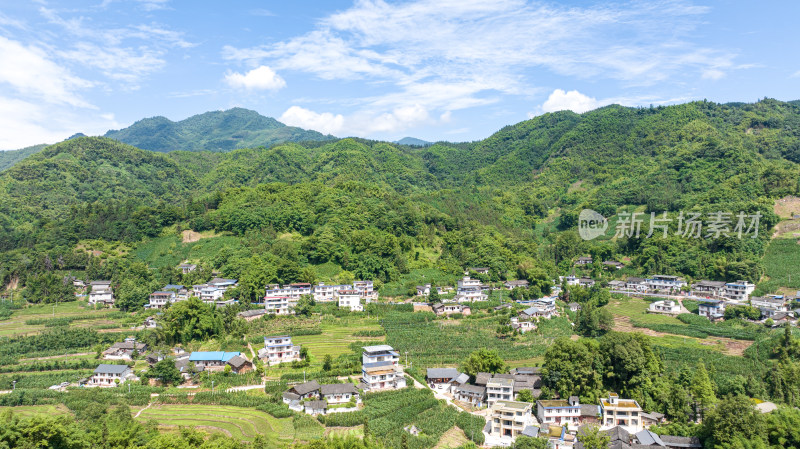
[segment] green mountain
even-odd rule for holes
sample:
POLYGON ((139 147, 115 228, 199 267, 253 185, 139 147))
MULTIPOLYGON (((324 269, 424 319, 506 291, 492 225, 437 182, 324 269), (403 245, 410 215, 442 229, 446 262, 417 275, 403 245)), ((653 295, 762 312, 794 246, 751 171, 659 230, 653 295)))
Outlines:
POLYGON ((262 116, 254 111, 241 108, 235 108, 225 111, 214 111, 196 115, 180 121, 174 122, 164 117, 155 117, 143 119, 124 129, 108 131, 104 136, 144 149, 160 152, 168 152, 177 150, 190 151, 207 151, 220 152, 233 150, 239 148, 266 147, 285 142, 320 141, 335 139, 332 136, 285 125, 272 118, 262 116))
POLYGON ((424 140, 412 137, 405 137, 395 142, 396 143, 401 145, 418 146, 428 146, 433 143, 424 140))
POLYGON ((15 164, 31 155, 37 153, 49 145, 46 144, 39 144, 16 150, 0 151, 0 171, 3 171, 9 168, 15 164))
MULTIPOLYGON (((179 151, 163 154, 146 151, 105 138, 77 138, 52 146, 0 174, 0 260, 7 269, 0 271, 0 281, 31 270, 31 261, 67 257, 87 238, 132 245, 139 249, 118 261, 117 271, 137 260, 159 268, 190 258, 231 277, 252 281, 242 294, 255 296, 263 283, 316 279, 331 280, 343 273, 383 281, 389 294, 404 294, 411 285, 428 280, 450 282, 467 266, 489 266, 495 278, 524 277, 544 292, 552 278, 571 269, 573 258, 588 253, 600 259, 627 260, 629 275, 658 272, 699 278, 758 281, 765 272, 764 256, 777 215, 772 210, 775 199, 800 194, 800 105, 765 99, 755 104, 718 104, 703 102, 656 108, 607 107, 579 115, 569 112, 547 114, 504 128, 483 141, 459 144, 439 143, 423 148, 359 139, 286 144, 227 152, 179 151), (588 207, 610 218, 612 231, 625 212, 668 212, 673 219, 681 211, 707 214, 718 211, 761 213, 762 232, 755 238, 696 239, 674 236, 664 239, 625 238, 582 241, 576 231, 578 212, 588 207), (213 232, 208 242, 182 242, 175 232, 184 229, 213 232)), ((589 275, 602 277, 599 265, 589 275)), ((646 235, 648 219, 641 226, 646 235)))

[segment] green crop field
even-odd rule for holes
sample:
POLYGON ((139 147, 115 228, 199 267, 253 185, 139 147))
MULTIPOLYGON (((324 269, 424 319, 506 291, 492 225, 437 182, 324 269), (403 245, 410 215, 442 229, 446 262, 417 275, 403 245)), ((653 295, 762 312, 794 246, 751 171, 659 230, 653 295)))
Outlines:
POLYGON ((23 417, 44 416, 66 415, 72 413, 64 406, 60 404, 58 405, 43 405, 27 406, 5 407, 7 406, 0 407, 0 413, 7 411, 11 411, 16 415, 23 417))
POLYGON ((60 320, 64 321, 71 327, 128 329, 130 328, 131 319, 126 317, 120 317, 121 312, 115 309, 103 309, 95 310, 84 306, 83 302, 76 301, 53 304, 30 305, 22 309, 14 310, 10 318, 6 320, 0 321, 0 337, 7 337, 37 334, 57 323, 55 321, 60 320))
POLYGON ((754 295, 761 295, 777 291, 781 287, 796 290, 800 290, 800 270, 797 269, 800 264, 800 244, 797 239, 775 238, 769 244, 764 255, 763 262, 765 269, 765 275, 763 281, 759 283, 754 295))
POLYGON ((637 321, 654 324, 671 324, 680 325, 684 324, 676 318, 672 316, 660 314, 646 313, 651 302, 635 297, 623 297, 621 298, 612 298, 606 308, 614 315, 628 317, 637 321))
POLYGON ((229 406, 197 405, 164 405, 149 408, 141 412, 137 419, 141 421, 154 421, 163 427, 175 427, 180 426, 195 427, 212 432, 219 432, 246 441, 251 441, 258 435, 263 435, 273 441, 291 442, 296 436, 307 440, 322 437, 323 429, 321 425, 310 429, 307 424, 296 431, 291 418, 275 418, 264 412, 251 409, 229 406))
MULTIPOLYGON (((352 342, 364 340, 364 337, 354 337, 353 332, 360 330, 380 330, 381 328, 377 320, 364 318, 355 321, 337 322, 341 320, 326 320, 321 324, 322 334, 292 337, 292 341, 297 344, 307 347, 313 359, 312 366, 321 365, 325 355, 330 355, 334 358, 342 354, 351 352, 349 346, 352 342)), ((381 338, 370 338, 379 344, 385 339, 381 338)))

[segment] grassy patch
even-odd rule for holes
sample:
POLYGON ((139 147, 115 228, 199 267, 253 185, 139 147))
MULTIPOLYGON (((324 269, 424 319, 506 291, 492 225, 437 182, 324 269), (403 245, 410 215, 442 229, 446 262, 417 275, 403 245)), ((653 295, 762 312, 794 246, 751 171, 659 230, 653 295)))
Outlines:
POLYGON ((771 241, 767 248, 763 259, 763 263, 765 268, 765 281, 760 282, 754 294, 755 296, 777 291, 781 287, 789 288, 795 290, 800 289, 800 274, 797 267, 800 266, 800 246, 797 239, 776 238, 771 241))

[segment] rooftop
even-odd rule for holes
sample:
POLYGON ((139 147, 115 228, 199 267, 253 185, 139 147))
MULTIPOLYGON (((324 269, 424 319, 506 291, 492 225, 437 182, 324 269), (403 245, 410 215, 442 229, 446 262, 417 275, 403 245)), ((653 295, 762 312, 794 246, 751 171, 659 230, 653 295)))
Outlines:
POLYGON ((531 403, 524 402, 512 401, 500 400, 495 402, 495 405, 500 407, 509 408, 517 410, 524 410, 532 407, 531 403))
POLYGON ((130 368, 126 365, 100 364, 94 371, 95 374, 100 373, 107 374, 105 373, 116 374, 120 374, 124 372, 130 368))

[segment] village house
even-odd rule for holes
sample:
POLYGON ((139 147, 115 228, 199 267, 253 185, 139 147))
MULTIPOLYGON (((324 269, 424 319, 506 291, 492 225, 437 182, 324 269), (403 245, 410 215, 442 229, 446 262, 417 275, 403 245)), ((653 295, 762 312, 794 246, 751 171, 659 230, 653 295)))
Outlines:
POLYGON ((373 281, 369 280, 358 280, 353 282, 352 286, 352 290, 356 290, 363 300, 364 298, 368 304, 370 301, 378 298, 378 292, 374 290, 374 286, 373 281))
POLYGON ((240 374, 249 372, 253 370, 253 364, 247 359, 243 355, 238 355, 231 358, 225 363, 230 366, 233 373, 240 374))
POLYGON ((197 269, 197 265, 195 264, 183 263, 178 266, 178 268, 183 274, 187 274, 196 270, 197 269))
POLYGON ((468 403, 476 407, 482 406, 485 401, 486 393, 486 388, 483 386, 464 384, 464 385, 453 387, 453 391, 454 399, 457 401, 468 403))
POLYGON ((324 283, 320 282, 319 284, 314 286, 312 294, 315 301, 320 302, 331 302, 335 300, 335 293, 341 290, 346 290, 350 288, 350 285, 328 285, 324 283))
POLYGON ((576 302, 570 302, 568 305, 570 311, 575 312, 579 311, 582 308, 580 304, 576 302))
POLYGON ((427 368, 426 373, 426 380, 430 388, 438 388, 440 389, 449 385, 450 381, 454 379, 461 374, 456 368, 427 368))
POLYGON ((258 357, 270 366, 282 363, 288 363, 301 360, 301 346, 293 344, 290 336, 286 335, 280 335, 278 336, 272 336, 264 337, 264 347, 259 349, 258 353, 258 357))
POLYGON ((566 276, 559 276, 559 283, 562 283, 566 281, 567 286, 569 286, 578 285, 579 281, 577 276, 572 275, 568 275, 566 276))
POLYGON ((602 422, 602 428, 609 428, 619 426, 623 428, 630 433, 635 433, 643 430, 643 424, 640 415, 642 410, 637 401, 632 399, 620 399, 617 393, 610 392, 607 398, 601 398, 600 403, 602 422))
POLYGON ((87 387, 113 387, 123 383, 128 380, 130 380, 134 377, 132 369, 126 365, 122 365, 100 364, 94 371, 93 375, 89 379, 87 383, 87 387))
POLYGON ((595 281, 591 278, 581 277, 578 281, 578 285, 585 288, 590 288, 594 286, 595 285, 595 281))
POLYGON ((361 303, 361 296, 358 291, 350 289, 351 290, 341 290, 336 292, 336 296, 338 303, 338 308, 348 308, 352 312, 360 312, 365 309, 361 303))
POLYGON ((618 270, 624 268, 624 264, 620 262, 612 260, 602 261, 602 265, 609 267, 614 268, 618 270))
POLYGON ((691 293, 693 296, 710 297, 722 297, 726 285, 724 281, 716 281, 702 280, 692 285, 691 293))
POLYGON ((327 413, 328 405, 326 401, 322 400, 312 400, 314 401, 309 401, 303 404, 305 414, 314 415, 325 414, 327 413))
POLYGON ((317 399, 319 397, 320 385, 315 379, 311 381, 296 385, 290 388, 287 393, 284 393, 283 400, 287 404, 293 400, 317 399))
POLYGON ((758 297, 751 297, 750 300, 751 305, 761 310, 762 318, 772 318, 776 313, 783 312, 788 312, 789 310, 785 296, 775 295, 774 296, 758 297))
POLYGON ((523 432, 526 427, 533 425, 535 421, 532 414, 532 403, 504 400, 498 400, 491 405, 491 410, 489 430, 490 434, 497 437, 514 439, 523 432))
POLYGON ((432 306, 432 311, 438 316, 449 315, 454 314, 471 315, 471 308, 467 305, 456 303, 437 303, 432 306))
POLYGON ((94 281, 90 282, 90 290, 88 299, 88 303, 94 305, 99 305, 109 307, 113 306, 115 300, 113 294, 113 290, 111 286, 111 281, 101 280, 103 281, 94 281))
POLYGON ((504 282, 504 285, 505 289, 509 290, 513 290, 515 288, 528 288, 529 284, 530 283, 526 280, 512 280, 504 282))
POLYGON ((561 427, 566 424, 570 430, 575 431, 580 423, 581 407, 578 397, 572 396, 565 400, 536 400, 538 422, 544 425, 561 427))
POLYGON ((243 311, 238 313, 237 316, 244 319, 246 321, 253 321, 267 314, 267 310, 263 309, 254 309, 250 310, 243 311))
POLYGON ((289 315, 294 314, 294 309, 296 308, 298 301, 292 297, 288 296, 265 296, 264 298, 265 310, 264 308, 266 314, 277 315, 289 315))
MULTIPOLYGON (((420 286, 416 286, 417 296, 429 296, 431 292, 431 284, 427 284, 420 286)), ((443 292, 443 288, 437 286, 436 288, 438 294, 442 294, 443 292)))
POLYGON ((337 404, 350 402, 354 398, 356 403, 360 401, 359 392, 352 383, 344 383, 342 384, 325 384, 321 385, 319 390, 321 398, 329 404, 337 404))
POLYGON ((143 354, 147 349, 147 345, 144 343, 138 343, 133 340, 127 340, 125 341, 112 344, 110 347, 103 352, 103 358, 109 360, 132 360, 134 351, 138 354, 143 354))
POLYGON ((362 360, 362 382, 365 390, 372 391, 378 391, 388 389, 397 389, 404 388, 406 385, 404 374, 399 364, 399 355, 391 346, 385 345, 376 345, 363 347, 362 360))
POLYGON ((744 302, 749 300, 749 296, 755 289, 755 284, 742 280, 736 280, 738 281, 727 283, 725 285, 723 295, 728 300, 740 302, 744 302))
POLYGON ((579 421, 581 425, 591 424, 596 425, 599 427, 601 423, 600 420, 600 406, 593 404, 580 404, 580 414, 579 421))
POLYGON ((654 302, 649 305, 648 311, 652 313, 671 314, 676 315, 681 313, 681 308, 679 304, 675 301, 671 300, 660 300, 654 302))
POLYGON ((149 308, 154 309, 160 309, 165 307, 169 304, 175 302, 176 298, 176 293, 173 291, 157 291, 149 294, 149 308))
POLYGON ((642 292, 647 290, 647 286, 644 278, 636 277, 628 277, 625 282, 625 289, 638 292, 642 292))
POLYGON ((514 383, 513 379, 501 378, 493 377, 486 382, 487 403, 490 407, 497 401, 503 400, 508 401, 513 401, 514 397, 514 383))
POLYGON ((590 256, 584 256, 578 258, 575 263, 577 265, 588 265, 593 263, 593 258, 590 256))
POLYGON ((615 291, 622 290, 626 288, 626 283, 625 281, 617 280, 613 280, 608 282, 609 289, 613 291, 615 291))
POLYGON ((465 302, 484 301, 488 299, 488 295, 482 289, 480 280, 472 279, 467 275, 460 280, 457 281, 457 288, 455 298, 455 302, 465 302))
POLYGON ((521 321, 518 317, 512 317, 510 320, 510 324, 513 329, 521 333, 525 333, 529 331, 534 330, 537 328, 536 322, 529 319, 521 321))
POLYGON ((183 285, 175 284, 167 284, 160 290, 167 292, 175 292, 176 296, 175 301, 185 301, 190 297, 190 293, 188 289, 183 285))
POLYGON ((473 272, 477 274, 484 275, 488 275, 490 271, 491 270, 487 267, 471 267, 467 270, 469 274, 469 272, 473 272))
POLYGON ((705 317, 712 321, 722 319, 724 316, 725 306, 725 302, 718 300, 709 300, 699 303, 698 308, 698 312, 699 316, 705 317))
POLYGON ((669 275, 655 275, 645 280, 645 286, 648 291, 678 291, 683 287, 687 285, 684 279, 677 276, 669 275))
POLYGON ((194 364, 199 371, 207 370, 212 371, 222 371, 229 360, 234 357, 240 355, 240 352, 225 352, 221 351, 205 352, 192 352, 189 358, 189 362, 194 364))
POLYGON ((265 296, 270 297, 287 297, 296 303, 300 298, 301 296, 308 295, 312 295, 312 288, 310 283, 295 283, 287 285, 281 286, 277 284, 271 284, 266 287, 265 296))

